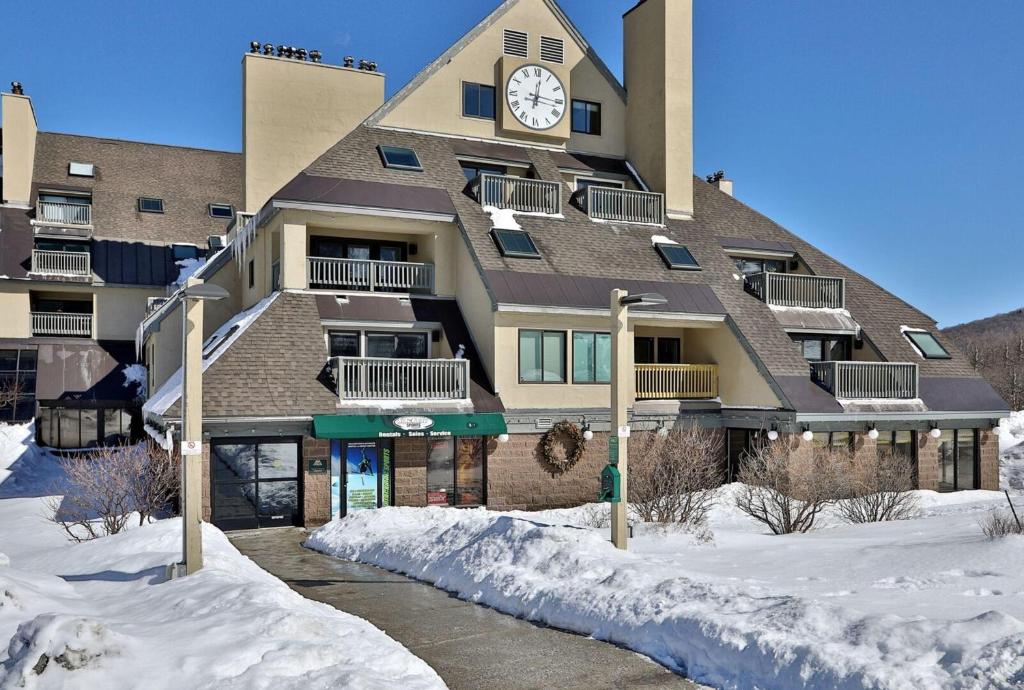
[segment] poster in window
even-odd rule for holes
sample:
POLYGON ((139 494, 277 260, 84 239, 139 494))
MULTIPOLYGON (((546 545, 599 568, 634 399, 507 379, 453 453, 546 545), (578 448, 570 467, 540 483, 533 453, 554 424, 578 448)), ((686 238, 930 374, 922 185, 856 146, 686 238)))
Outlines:
POLYGON ((346 498, 348 511, 367 509, 372 509, 378 507, 378 474, 379 470, 377 446, 376 442, 351 442, 347 444, 346 461, 346 498))
POLYGON ((335 439, 331 441, 331 515, 335 518, 341 517, 341 475, 342 471, 341 462, 341 454, 342 444, 341 440, 335 439))

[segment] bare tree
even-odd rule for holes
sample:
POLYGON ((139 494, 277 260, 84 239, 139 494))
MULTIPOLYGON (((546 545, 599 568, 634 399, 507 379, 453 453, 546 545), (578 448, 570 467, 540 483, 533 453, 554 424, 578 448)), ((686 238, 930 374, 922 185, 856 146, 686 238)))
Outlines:
POLYGON ((917 512, 917 498, 912 492, 914 485, 914 468, 910 459, 902 453, 888 450, 880 453, 853 455, 849 464, 845 487, 848 498, 839 502, 837 508, 840 515, 850 523, 863 523, 907 519, 917 512))
POLYGON ((813 528, 816 518, 825 507, 837 501, 842 494, 846 485, 844 477, 850 462, 849 452, 814 449, 810 452, 793 452, 786 443, 779 441, 754 450, 740 470, 739 479, 742 484, 736 498, 736 505, 743 512, 768 526, 774 534, 804 533, 813 528))
MULTIPOLYGON (((13 374, 0 380, 0 410, 11 408, 15 408, 23 396, 25 390, 24 385, 20 378, 13 374)), ((7 417, 8 421, 11 418, 7 417)))
POLYGON ((179 489, 179 464, 164 450, 151 441, 143 444, 114 446, 98 449, 85 457, 65 457, 60 462, 66 478, 62 496, 54 496, 49 503, 49 519, 63 528, 70 538, 76 541, 84 541, 122 531, 135 514, 140 524, 171 510, 179 489))
POLYGON ((631 508, 642 521, 694 525, 703 524, 713 504, 716 490, 723 481, 722 457, 723 443, 721 433, 692 424, 688 425, 678 424, 666 433, 650 432, 638 433, 631 440, 629 447, 628 483, 631 508))

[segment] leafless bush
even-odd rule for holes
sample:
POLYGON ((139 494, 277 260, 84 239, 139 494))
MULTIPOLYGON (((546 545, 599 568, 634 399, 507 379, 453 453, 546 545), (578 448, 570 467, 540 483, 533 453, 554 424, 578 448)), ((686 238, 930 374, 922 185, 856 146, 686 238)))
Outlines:
POLYGON ((580 513, 579 522, 581 526, 598 529, 610 527, 611 521, 611 512, 606 504, 589 505, 582 508, 580 513))
POLYGON ((1008 511, 994 510, 985 517, 980 523, 981 528, 986 537, 993 539, 1015 534, 1024 534, 1024 530, 1021 525, 1008 511))
POLYGON ((851 458, 847 467, 846 490, 847 499, 837 505, 838 513, 847 521, 854 524, 913 518, 917 511, 917 497, 911 492, 914 487, 914 468, 910 459, 901 453, 888 450, 877 454, 861 454, 851 458))
POLYGON ((774 534, 804 533, 813 528, 816 518, 825 507, 837 501, 844 490, 844 471, 850 460, 849 453, 815 448, 812 452, 794 453, 784 442, 775 442, 754 450, 740 470, 739 479, 742 484, 736 498, 736 504, 739 509, 769 527, 774 534))
POLYGON ((24 385, 20 379, 15 375, 11 375, 7 377, 0 379, 0 410, 15 407, 22 398, 24 391, 24 385))
POLYGON ((629 445, 628 490, 631 509, 641 521, 694 525, 703 524, 713 504, 715 492, 722 482, 722 439, 719 433, 693 424, 685 425, 677 424, 665 435, 653 432, 641 433, 634 436, 629 445))
POLYGON ((63 528, 70 538, 76 541, 84 541, 122 531, 136 513, 140 525, 170 509, 179 489, 179 464, 164 450, 151 441, 143 444, 114 446, 98 449, 84 457, 70 457, 60 460, 66 478, 64 495, 52 497, 49 504, 49 519, 63 528))

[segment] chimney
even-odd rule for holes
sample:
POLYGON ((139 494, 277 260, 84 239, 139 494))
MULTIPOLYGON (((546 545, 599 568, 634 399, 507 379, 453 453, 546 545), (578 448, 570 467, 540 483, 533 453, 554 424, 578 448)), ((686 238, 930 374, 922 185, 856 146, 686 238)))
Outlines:
POLYGON ((623 16, 624 42, 624 80, 627 93, 626 134, 627 156, 651 189, 665 194, 666 210, 670 218, 693 218, 692 19, 692 0, 642 0, 623 16))
POLYGON ((720 170, 707 176, 706 181, 724 193, 730 196, 733 196, 733 181, 726 178, 724 171, 720 170))
POLYGON ((350 69, 322 62, 319 50, 308 51, 284 45, 275 46, 270 43, 261 44, 253 40, 242 61, 243 107, 243 156, 245 176, 244 211, 255 213, 276 192, 313 161, 350 132, 384 102, 384 74, 376 71, 350 69))
POLYGON ((2 128, 2 159, 3 163, 0 193, 0 197, 4 202, 27 207, 31 205, 31 186, 33 175, 37 128, 37 124, 31 99, 24 95, 22 85, 18 82, 12 82, 12 92, 0 94, 0 128, 2 128))

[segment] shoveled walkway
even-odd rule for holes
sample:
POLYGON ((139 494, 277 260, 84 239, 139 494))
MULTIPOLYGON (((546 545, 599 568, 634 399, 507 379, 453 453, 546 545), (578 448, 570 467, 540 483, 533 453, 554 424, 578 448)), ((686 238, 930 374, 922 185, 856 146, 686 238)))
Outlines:
MULTIPOLYGON (((305 531, 294 527, 230 533, 231 542, 244 554, 304 596, 366 619, 422 658, 439 673, 452 690, 479 690, 639 688, 676 688, 692 690, 699 687, 645 657, 607 643, 550 628, 541 627, 485 607, 460 600, 429 585, 369 565, 344 561, 302 548, 305 531)), ((344 644, 343 637, 324 644, 344 644)))

